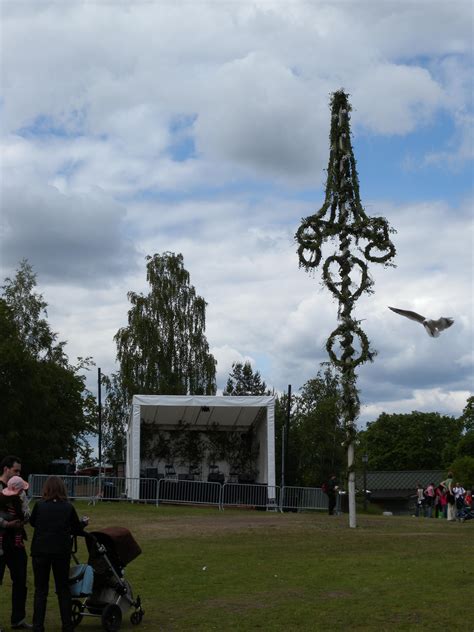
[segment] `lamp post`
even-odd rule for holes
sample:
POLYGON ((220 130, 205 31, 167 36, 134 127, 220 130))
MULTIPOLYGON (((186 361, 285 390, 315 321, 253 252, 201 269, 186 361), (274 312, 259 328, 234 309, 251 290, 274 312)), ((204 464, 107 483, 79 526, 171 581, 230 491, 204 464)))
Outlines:
POLYGON ((362 455, 363 469, 363 485, 364 491, 363 504, 364 512, 368 511, 367 510, 367 471, 368 455, 369 454, 365 453, 362 455))
POLYGON ((291 385, 288 385, 288 391, 287 412, 286 421, 283 425, 281 431, 281 445, 282 449, 281 454, 281 501, 281 508, 283 508, 283 499, 285 484, 285 477, 287 462, 288 447, 289 431, 291 411, 291 399, 292 389, 291 385))
POLYGON ((101 390, 101 384, 102 380, 101 375, 101 368, 98 368, 98 457, 99 477, 100 480, 102 465, 102 413, 101 390))

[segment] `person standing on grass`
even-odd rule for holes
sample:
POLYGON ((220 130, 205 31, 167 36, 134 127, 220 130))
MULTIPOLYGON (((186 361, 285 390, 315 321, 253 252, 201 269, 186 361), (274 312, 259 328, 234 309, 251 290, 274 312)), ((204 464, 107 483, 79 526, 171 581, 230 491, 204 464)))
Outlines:
POLYGON ((466 491, 458 481, 453 488, 453 494, 455 499, 456 515, 464 508, 464 499, 466 491))
POLYGON ((326 493, 328 497, 328 515, 334 515, 334 510, 336 506, 336 495, 338 491, 339 487, 338 487, 336 475, 332 474, 330 478, 326 485, 326 493))
POLYGON ((435 483, 431 482, 424 491, 424 495, 426 510, 427 508, 426 514, 428 518, 432 518, 433 514, 433 509, 435 497, 435 489, 434 484, 435 483))
POLYGON ((416 492, 416 501, 415 516, 418 518, 421 512, 424 515, 424 507, 425 503, 424 488, 422 484, 418 481, 416 492))
MULTIPOLYGON (((12 587, 11 610, 11 626, 13 630, 32 629, 32 625, 26 622, 27 578, 27 555, 23 543, 26 538, 26 533, 24 529, 24 524, 20 519, 11 521, 4 521, 3 525, 6 530, 3 540, 3 547, 4 555, 0 557, 0 586, 2 583, 5 571, 8 566, 11 579, 12 587), (18 538, 17 530, 20 530, 20 538, 18 538), (21 546, 17 545, 21 539, 21 546)), ((13 455, 7 455, 0 463, 0 491, 7 489, 9 480, 14 477, 20 477, 22 467, 20 458, 13 455)))
MULTIPOLYGON (((20 526, 14 528, 14 536, 15 546, 24 548, 23 535, 23 524, 28 520, 30 515, 28 507, 28 503, 25 492, 29 487, 28 483, 18 476, 12 476, 9 480, 6 488, 0 491, 0 519, 3 524, 10 522, 14 522, 20 526)), ((0 556, 4 556, 3 541, 6 533, 6 529, 4 526, 0 531, 0 556)))
POLYGON ((446 518, 446 509, 447 501, 446 492, 443 486, 441 484, 436 487, 435 494, 435 519, 440 517, 446 518))
POLYGON ((68 501, 66 488, 62 479, 56 476, 50 476, 46 481, 43 487, 41 500, 36 503, 31 514, 30 523, 34 529, 31 547, 35 589, 34 602, 33 627, 34 632, 45 632, 44 625, 48 594, 50 572, 53 572, 62 625, 62 632, 73 632, 74 628, 72 622, 72 604, 69 583, 69 570, 72 547, 72 535, 85 536, 84 527, 89 523, 87 518, 80 520, 73 505, 68 501))
POLYGON ((446 517, 449 522, 455 520, 455 500, 453 492, 453 472, 448 472, 446 479, 440 483, 444 488, 446 492, 447 502, 447 513, 446 517))

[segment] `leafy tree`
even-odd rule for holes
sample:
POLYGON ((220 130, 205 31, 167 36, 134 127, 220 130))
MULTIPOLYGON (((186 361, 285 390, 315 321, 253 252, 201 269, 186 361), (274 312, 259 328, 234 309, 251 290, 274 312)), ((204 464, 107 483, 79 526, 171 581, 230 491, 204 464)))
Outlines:
POLYGON ((258 370, 254 372, 249 361, 242 363, 233 363, 232 368, 223 395, 244 396, 254 395, 254 396, 270 394, 258 370))
POLYGON ((48 359, 62 365, 67 364, 67 357, 64 351, 65 342, 57 342, 57 334, 52 331, 45 317, 47 313, 47 305, 42 295, 34 292, 37 283, 36 276, 31 265, 27 260, 23 259, 20 264, 13 279, 7 277, 2 287, 4 300, 9 307, 19 331, 19 335, 32 357, 36 359, 48 359))
POLYGON ((290 431, 293 445, 290 452, 298 484, 306 486, 318 486, 332 474, 342 471, 345 455, 343 444, 345 436, 341 407, 341 385, 340 378, 329 366, 324 371, 320 370, 316 377, 306 382, 296 400, 294 417, 290 431))
POLYGON ((127 425, 130 412, 128 393, 126 392, 120 379, 120 373, 115 373, 110 376, 102 375, 102 383, 105 388, 106 396, 104 405, 102 411, 102 440, 103 462, 110 463, 125 460, 126 440, 125 429, 127 425))
POLYGON ((470 431, 474 431, 474 396, 470 396, 468 399, 461 418, 463 422, 465 430, 470 431))
POLYGON ((114 338, 117 346, 117 359, 120 366, 119 370, 107 383, 105 436, 104 449, 105 454, 121 452, 118 443, 123 442, 125 425, 131 398, 136 393, 144 394, 193 395, 214 394, 216 390, 216 361, 210 352, 205 333, 205 317, 206 303, 190 283, 190 275, 184 268, 182 255, 166 252, 147 257, 147 281, 150 287, 149 294, 127 293, 131 306, 128 314, 128 325, 118 331, 114 338))
POLYGON ((367 429, 362 433, 364 448, 369 456, 368 467, 374 470, 403 470, 444 469, 448 467, 453 459, 456 451, 456 447, 460 440, 463 426, 462 420, 432 412, 428 413, 414 411, 409 414, 390 414, 382 413, 377 420, 367 425, 367 429))
POLYGON ((464 487, 468 489, 474 489, 474 456, 460 456, 453 461, 449 469, 453 472, 455 479, 463 484, 464 487))
MULTIPOLYGON (((345 451, 343 445, 345 434, 341 412, 341 390, 340 379, 333 369, 326 365, 311 379, 306 382, 299 392, 292 396, 289 435, 285 473, 285 484, 290 485, 319 486, 332 473, 341 474, 344 467, 345 451)), ((283 430, 287 420, 288 394, 277 397, 275 411, 277 470, 277 482, 281 477, 281 444, 283 430)))
POLYGON ((91 431, 94 420, 94 400, 85 388, 84 377, 79 372, 88 366, 89 360, 80 360, 78 366, 70 366, 63 348, 64 343, 55 344, 57 335, 52 332, 43 316, 46 306, 41 296, 33 293, 36 282, 35 275, 27 262, 23 262, 16 278, 6 280, 4 299, 0 299, 0 396, 2 403, 3 420, 0 426, 0 444, 3 453, 19 454, 23 459, 26 472, 43 471, 54 458, 75 458, 77 453, 88 449, 86 434, 91 431))
POLYGON ((463 435, 458 444, 456 450, 456 454, 459 458, 465 456, 474 458, 474 430, 470 430, 463 435))
POLYGON ((196 294, 194 286, 190 285, 190 275, 184 268, 182 255, 167 252, 162 255, 147 256, 147 279, 151 290, 147 296, 130 291, 127 296, 132 306, 128 313, 128 326, 121 329, 116 333, 117 359, 120 364, 120 380, 129 397, 136 393, 149 394, 154 393, 177 394, 214 394, 216 389, 215 379, 216 361, 209 351, 209 346, 205 334, 205 300, 196 294))

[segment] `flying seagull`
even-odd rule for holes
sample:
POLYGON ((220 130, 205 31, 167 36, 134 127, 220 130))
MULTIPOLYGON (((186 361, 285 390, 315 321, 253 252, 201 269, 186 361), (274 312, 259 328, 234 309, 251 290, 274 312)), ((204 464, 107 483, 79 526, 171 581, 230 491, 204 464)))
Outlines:
POLYGON ((394 308, 389 306, 389 309, 396 313, 418 322, 422 324, 430 337, 438 337, 442 331, 453 325, 454 321, 452 317, 441 317, 436 320, 428 319, 423 316, 411 311, 394 308))

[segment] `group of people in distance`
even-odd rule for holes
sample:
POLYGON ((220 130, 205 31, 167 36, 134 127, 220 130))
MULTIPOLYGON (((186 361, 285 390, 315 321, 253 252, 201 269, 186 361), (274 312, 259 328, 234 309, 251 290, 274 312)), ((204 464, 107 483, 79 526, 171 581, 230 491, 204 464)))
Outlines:
POLYGON ((426 487, 419 483, 417 485, 415 515, 417 517, 421 516, 431 518, 444 518, 450 521, 467 519, 474 508, 472 498, 472 490, 466 490, 460 483, 455 481, 452 472, 448 472, 447 478, 436 486, 434 482, 429 483, 426 487))
MULTIPOLYGON (((7 567, 9 571, 12 585, 11 606, 11 629, 16 630, 26 630, 31 629, 35 632, 45 632, 44 624, 49 586, 50 573, 53 572, 62 625, 62 632, 73 632, 71 607, 72 603, 69 586, 69 569, 72 545, 72 535, 85 535, 84 528, 87 524, 87 518, 79 519, 73 505, 68 501, 65 485, 61 478, 54 476, 48 478, 43 487, 41 500, 36 503, 30 513, 26 492, 29 486, 27 482, 21 478, 21 461, 18 457, 11 455, 5 457, 0 463, 0 585, 7 567), (35 588, 34 599, 33 624, 28 623, 26 619, 27 579, 28 560, 24 544, 27 536, 24 526, 29 522, 34 529, 30 550, 32 561, 35 588)), ((0 632, 4 631, 0 620, 0 632)))

